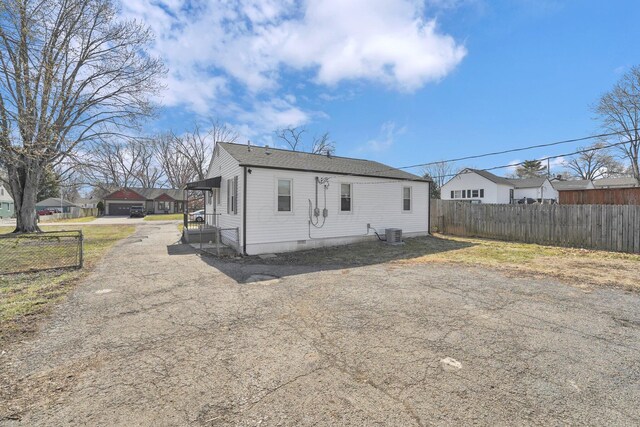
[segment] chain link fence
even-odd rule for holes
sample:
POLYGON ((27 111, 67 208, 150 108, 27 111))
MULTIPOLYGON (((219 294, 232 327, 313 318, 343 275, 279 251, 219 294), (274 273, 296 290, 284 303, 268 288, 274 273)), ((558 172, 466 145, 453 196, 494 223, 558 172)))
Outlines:
POLYGON ((81 268, 83 264, 83 235, 81 230, 76 231, 55 231, 25 234, 10 234, 0 235, 0 274, 16 273, 67 268, 81 268))
POLYGON ((240 244, 239 233, 239 228, 219 228, 220 238, 220 242, 225 245, 233 249, 236 253, 241 254, 243 252, 240 244))

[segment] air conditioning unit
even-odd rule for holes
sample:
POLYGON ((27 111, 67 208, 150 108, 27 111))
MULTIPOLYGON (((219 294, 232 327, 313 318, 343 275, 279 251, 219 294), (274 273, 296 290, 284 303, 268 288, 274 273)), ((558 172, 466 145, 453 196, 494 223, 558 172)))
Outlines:
POLYGON ((402 244, 402 230, 397 228, 387 228, 385 231, 386 239, 386 243, 389 244, 402 244))

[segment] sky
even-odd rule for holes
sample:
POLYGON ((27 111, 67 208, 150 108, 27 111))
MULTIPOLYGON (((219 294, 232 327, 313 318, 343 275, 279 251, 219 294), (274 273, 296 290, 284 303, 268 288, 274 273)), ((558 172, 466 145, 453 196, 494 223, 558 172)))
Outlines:
MULTIPOLYGON (((632 66, 640 64, 639 1, 631 0, 331 0, 304 1, 288 0, 128 0, 122 5, 123 18, 141 20, 151 27, 156 37, 149 53, 161 57, 169 70, 158 98, 158 115, 144 126, 148 134, 170 130, 180 133, 214 118, 239 130, 239 142, 282 147, 273 131, 288 126, 305 127, 308 139, 328 131, 336 145, 336 155, 376 160, 398 167, 587 136, 601 131, 592 106, 632 66)), ((455 166, 485 168, 574 151, 586 143, 578 143, 462 162, 455 166)), ((561 171, 561 159, 552 163, 552 173, 561 171)), ((507 175, 508 169, 494 172, 507 175)))

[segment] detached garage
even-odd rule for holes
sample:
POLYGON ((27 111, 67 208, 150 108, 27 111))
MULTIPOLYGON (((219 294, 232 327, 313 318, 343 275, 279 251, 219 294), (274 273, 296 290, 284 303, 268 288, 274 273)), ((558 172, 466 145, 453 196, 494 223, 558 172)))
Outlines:
POLYGON ((145 205, 142 203, 126 203, 112 202, 107 204, 107 215, 116 216, 124 216, 129 215, 131 207, 135 206, 139 207, 143 207, 145 205))

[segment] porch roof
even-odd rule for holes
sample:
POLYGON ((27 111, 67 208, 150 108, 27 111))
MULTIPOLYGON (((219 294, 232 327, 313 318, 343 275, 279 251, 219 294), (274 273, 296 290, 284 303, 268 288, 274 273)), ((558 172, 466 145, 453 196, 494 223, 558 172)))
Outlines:
POLYGON ((210 178, 199 181, 195 181, 193 182, 187 183, 185 189, 188 190, 210 190, 213 188, 220 188, 221 184, 221 175, 216 177, 210 178))

